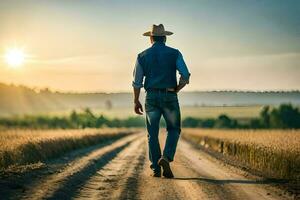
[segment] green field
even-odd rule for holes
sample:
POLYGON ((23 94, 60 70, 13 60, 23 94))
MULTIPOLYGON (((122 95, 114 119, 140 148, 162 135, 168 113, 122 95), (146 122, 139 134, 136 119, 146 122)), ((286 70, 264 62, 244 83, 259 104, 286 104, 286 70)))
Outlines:
MULTIPOLYGON (((207 107, 195 106, 185 106, 181 107, 182 118, 187 117, 208 118, 215 118, 219 116, 221 114, 225 114, 231 117, 236 118, 249 118, 258 117, 261 110, 263 106, 228 106, 224 107, 220 106, 207 107)), ((111 117, 125 118, 129 116, 133 116, 134 115, 133 108, 127 107, 123 107, 121 108, 114 108, 110 110, 100 109, 92 110, 96 113, 101 113, 106 116, 111 117)))
MULTIPOLYGON (((225 114, 233 118, 251 118, 258 117, 260 112, 263 107, 262 105, 256 105, 252 106, 204 106, 206 107, 198 106, 181 106, 181 113, 183 118, 187 117, 208 118, 215 118, 222 114, 225 114)), ((135 116, 133 108, 129 107, 115 107, 109 110, 103 108, 95 109, 91 110, 97 114, 102 114, 110 118, 126 118, 130 116, 135 116)), ((72 110, 59 112, 39 113, 43 115, 45 114, 52 116, 56 116, 69 115, 72 110)), ((80 111, 81 109, 75 110, 80 111)))

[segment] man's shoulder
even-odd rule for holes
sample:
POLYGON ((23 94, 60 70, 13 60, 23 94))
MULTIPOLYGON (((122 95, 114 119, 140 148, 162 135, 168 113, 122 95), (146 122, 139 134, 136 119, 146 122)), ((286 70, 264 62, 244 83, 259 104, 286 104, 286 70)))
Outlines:
POLYGON ((152 47, 150 47, 146 49, 139 53, 138 56, 140 57, 145 55, 151 51, 152 47))
POLYGON ((165 45, 166 49, 168 49, 170 51, 177 53, 180 51, 177 49, 166 45, 166 47, 165 45))

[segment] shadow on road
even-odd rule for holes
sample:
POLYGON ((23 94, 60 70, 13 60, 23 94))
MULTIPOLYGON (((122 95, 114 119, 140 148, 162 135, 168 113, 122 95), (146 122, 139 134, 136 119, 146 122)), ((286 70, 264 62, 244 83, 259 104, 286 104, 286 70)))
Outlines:
POLYGON ((173 179, 176 180, 188 180, 197 181, 214 184, 220 185, 225 184, 246 184, 283 184, 289 182, 286 180, 278 179, 274 179, 256 180, 242 180, 224 179, 216 179, 197 177, 177 177, 173 179))

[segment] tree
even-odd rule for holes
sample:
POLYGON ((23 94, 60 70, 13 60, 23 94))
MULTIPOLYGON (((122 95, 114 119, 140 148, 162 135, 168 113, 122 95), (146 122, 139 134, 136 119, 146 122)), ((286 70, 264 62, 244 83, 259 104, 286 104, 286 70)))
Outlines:
POLYGON ((182 122, 182 126, 187 127, 194 127, 192 128, 199 127, 201 124, 200 125, 201 121, 201 120, 196 118, 190 117, 186 117, 182 122))
MULTIPOLYGON (((261 123, 264 128, 269 128, 270 126, 270 112, 269 114, 270 107, 268 106, 264 106, 261 112, 260 113, 261 123)), ((258 125, 257 123, 256 125, 258 125)))
POLYGON ((256 119, 251 119, 250 122, 250 126, 249 127, 254 129, 261 128, 262 128, 262 124, 260 119, 254 118, 256 119))
POLYGON ((295 107, 295 108, 290 104, 281 104, 278 109, 274 108, 271 112, 270 118, 270 122, 271 128, 300 128, 300 114, 299 109, 295 107))
POLYGON ((217 128, 233 128, 233 122, 227 115, 221 114, 223 115, 220 115, 216 121, 215 126, 217 128))
POLYGON ((74 124, 75 128, 78 128, 79 126, 80 120, 78 115, 75 110, 73 110, 70 115, 70 119, 72 124, 74 124))
POLYGON ((107 119, 102 115, 100 115, 96 120, 96 127, 98 128, 102 127, 106 125, 108 121, 108 119, 107 119))
POLYGON ((213 128, 215 125, 215 121, 217 120, 213 119, 206 119, 202 121, 201 126, 201 127, 206 128, 213 128))

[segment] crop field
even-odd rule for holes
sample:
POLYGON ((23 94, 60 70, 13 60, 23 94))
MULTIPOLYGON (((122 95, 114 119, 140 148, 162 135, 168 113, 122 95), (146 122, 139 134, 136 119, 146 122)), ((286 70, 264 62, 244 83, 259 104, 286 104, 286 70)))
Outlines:
POLYGON ((134 129, 121 129, 113 128, 107 129, 92 129, 70 130, 4 130, 0 131, 0 170, 15 165, 30 164, 35 163, 59 156, 69 151, 95 144, 112 141, 134 132, 134 129))
POLYGON ((184 138, 196 144, 221 153, 227 155, 232 156, 241 162, 274 178, 291 179, 299 178, 300 160, 300 130, 218 130, 196 129, 184 129, 183 134, 184 138))
MULTIPOLYGON (((251 118, 258 117, 260 112, 263 107, 264 106, 258 105, 254 105, 252 106, 182 106, 181 109, 182 117, 186 117, 209 118, 215 118, 222 114, 225 114, 231 117, 238 118, 251 118)), ((114 118, 115 117, 121 118, 125 118, 130 116, 134 116, 133 108, 131 107, 116 107, 109 110, 105 109, 98 109, 92 110, 96 113, 101 113, 106 116, 114 118)))

